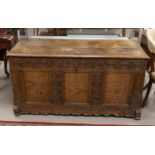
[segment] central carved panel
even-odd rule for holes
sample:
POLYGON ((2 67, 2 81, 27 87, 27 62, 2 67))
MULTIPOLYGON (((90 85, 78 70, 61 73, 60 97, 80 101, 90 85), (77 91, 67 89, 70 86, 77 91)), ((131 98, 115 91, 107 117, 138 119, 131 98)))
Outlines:
POLYGON ((65 102, 70 103, 88 103, 89 97, 89 73, 78 73, 74 72, 76 73, 65 73, 65 102))

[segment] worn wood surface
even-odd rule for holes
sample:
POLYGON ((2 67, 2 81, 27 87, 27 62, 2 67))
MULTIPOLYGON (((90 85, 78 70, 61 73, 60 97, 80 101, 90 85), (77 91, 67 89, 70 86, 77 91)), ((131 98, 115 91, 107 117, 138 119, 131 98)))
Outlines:
POLYGON ((46 57, 83 57, 87 58, 90 57, 95 58, 93 57, 99 58, 103 57, 104 58, 132 58, 136 58, 141 59, 148 58, 147 56, 136 41, 128 40, 54 40, 48 39, 50 40, 44 39, 23 39, 13 48, 11 53, 9 53, 9 56, 17 56, 46 57))
POLYGON ((35 114, 61 114, 84 115, 90 115, 119 116, 132 117, 139 119, 140 115, 142 91, 144 76, 148 58, 144 52, 135 41, 123 41, 108 41, 62 40, 35 40, 24 40, 18 43, 9 54, 9 58, 14 96, 14 110, 16 114, 26 114, 30 113, 35 114))

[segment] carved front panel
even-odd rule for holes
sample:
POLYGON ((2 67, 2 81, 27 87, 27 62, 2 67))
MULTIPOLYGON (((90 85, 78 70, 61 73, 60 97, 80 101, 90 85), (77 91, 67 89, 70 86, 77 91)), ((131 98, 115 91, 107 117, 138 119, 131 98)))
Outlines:
POLYGON ((49 76, 47 72, 31 71, 25 71, 24 74, 24 81, 25 95, 26 101, 27 103, 36 104, 48 103, 49 101, 49 76))
POLYGON ((144 73, 143 68, 145 65, 143 61, 139 60, 124 60, 90 59, 72 59, 64 58, 60 59, 40 58, 13 58, 10 65, 12 74, 13 82, 15 105, 14 109, 16 113, 20 113, 49 114, 76 114, 81 115, 85 114, 102 115, 129 116, 135 117, 137 109, 140 109, 141 92, 143 84, 144 73))
POLYGON ((104 78, 103 89, 104 89, 103 94, 103 102, 106 104, 120 104, 127 105, 128 103, 128 97, 130 89, 131 75, 128 73, 107 73, 105 79, 104 78))
POLYGON ((66 73, 65 72, 65 77, 64 81, 65 85, 64 87, 65 91, 65 102, 68 103, 88 103, 89 97, 89 77, 90 77, 89 73, 82 73, 74 72, 68 73, 70 72, 66 73))

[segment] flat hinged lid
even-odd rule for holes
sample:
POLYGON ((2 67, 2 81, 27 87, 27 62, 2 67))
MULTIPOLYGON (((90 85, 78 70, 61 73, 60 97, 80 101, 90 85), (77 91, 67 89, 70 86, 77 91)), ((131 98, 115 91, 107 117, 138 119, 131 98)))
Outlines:
POLYGON ((148 57, 137 42, 132 40, 77 40, 47 39, 22 39, 17 43, 8 55, 9 57, 13 56, 18 57, 50 57, 57 58, 61 57, 82 58, 127 58, 144 59, 148 59, 148 57))

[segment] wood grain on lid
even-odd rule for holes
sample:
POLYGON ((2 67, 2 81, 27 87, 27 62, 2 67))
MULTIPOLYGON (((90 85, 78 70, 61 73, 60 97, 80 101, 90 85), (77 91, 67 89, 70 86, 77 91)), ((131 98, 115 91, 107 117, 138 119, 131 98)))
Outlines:
POLYGON ((44 39, 22 39, 22 40, 18 42, 8 55, 9 57, 13 56, 20 57, 63 57, 88 58, 127 58, 144 59, 148 59, 148 57, 137 42, 132 40, 64 40, 44 39))

